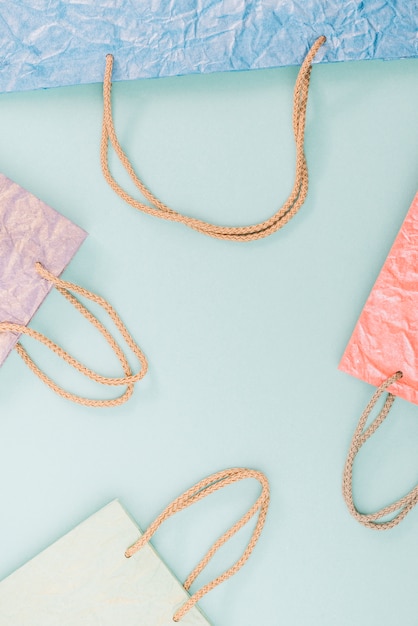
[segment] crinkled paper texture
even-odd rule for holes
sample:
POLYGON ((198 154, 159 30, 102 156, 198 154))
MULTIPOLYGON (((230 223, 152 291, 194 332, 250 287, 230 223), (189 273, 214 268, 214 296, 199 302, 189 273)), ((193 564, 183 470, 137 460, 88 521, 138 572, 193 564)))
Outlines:
MULTIPOLYGON (((0 321, 27 325, 34 314, 52 287, 50 283, 39 276, 35 269, 35 263, 39 261, 55 275, 60 275, 74 255, 87 235, 87 233, 40 200, 0 173, 0 321)), ((0 366, 20 337, 14 333, 0 333, 0 366)))
POLYGON ((403 377, 387 389, 392 393, 418 405, 418 192, 361 314, 338 368, 378 387, 386 379, 397 371, 403 371, 403 377))
POLYGON ((120 80, 223 71, 255 69, 299 64, 316 38, 326 34, 327 43, 317 56, 316 61, 339 61, 417 57, 418 8, 416 0, 257 0, 152 0, 98 0, 91 2, 76 0, 3 0, 0 4, 0 91, 14 91, 102 81, 106 54, 111 53, 115 56, 114 80, 120 80))
MULTIPOLYGON (((149 544, 129 559, 124 556, 124 551, 141 536, 141 532, 117 500, 113 501, 0 583, 0 624, 7 626, 173 626, 173 614, 190 596, 149 544)), ((211 626, 195 605, 181 620, 182 626, 211 626)))

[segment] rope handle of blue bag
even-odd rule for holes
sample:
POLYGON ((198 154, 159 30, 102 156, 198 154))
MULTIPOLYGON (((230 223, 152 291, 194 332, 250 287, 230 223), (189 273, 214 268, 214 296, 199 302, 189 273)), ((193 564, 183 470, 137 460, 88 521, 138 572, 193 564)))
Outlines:
POLYGON ((40 277, 50 282, 93 326, 97 328, 114 352, 121 364, 125 375, 121 377, 111 377, 100 375, 84 365, 43 334, 22 324, 7 322, 0 322, 0 332, 10 332, 26 335, 41 343, 74 368, 88 378, 100 384, 111 386, 126 386, 124 393, 116 398, 99 400, 82 397, 67 391, 58 385, 38 367, 21 343, 17 343, 16 350, 28 367, 46 384, 60 396, 72 401, 86 406, 101 407, 115 406, 126 402, 132 395, 135 383, 145 376, 148 366, 146 358, 117 313, 105 299, 75 284, 62 280, 50 272, 40 263, 35 263, 35 269, 40 277), (75 293, 101 306, 109 316, 121 334, 126 343, 140 363, 140 369, 137 374, 133 374, 125 353, 112 335, 100 321, 71 292, 75 293))
POLYGON ((190 597, 174 614, 173 619, 176 623, 206 594, 214 588, 232 576, 245 564, 253 550, 259 538, 265 522, 270 499, 269 484, 265 475, 260 471, 244 468, 232 468, 215 473, 199 482, 170 503, 144 533, 135 544, 126 550, 125 555, 127 559, 131 557, 148 543, 156 531, 165 520, 218 490, 239 481, 252 478, 258 480, 262 488, 261 493, 252 507, 227 531, 215 542, 188 577, 184 584, 184 588, 188 591, 191 585, 206 566, 220 547, 222 546, 244 526, 258 513, 257 521, 249 542, 241 557, 229 569, 209 583, 205 585, 190 597))
POLYGON ((354 504, 353 491, 353 469, 354 461, 358 453, 367 440, 374 434, 388 416, 396 397, 389 391, 383 406, 377 416, 370 425, 366 428, 367 421, 373 409, 384 391, 403 376, 402 372, 398 371, 382 383, 375 392, 362 414, 352 439, 344 468, 342 488, 343 496, 351 515, 358 521, 366 527, 377 530, 386 530, 392 528, 401 522, 405 517, 418 503, 418 484, 408 494, 389 505, 374 513, 369 514, 361 513, 354 504), (382 522, 378 521, 392 513, 397 513, 392 519, 382 522))
POLYGON ((304 141, 307 101, 313 59, 326 40, 325 36, 320 36, 311 46, 300 68, 294 89, 293 110, 293 128, 296 147, 296 163, 295 180, 291 193, 281 208, 268 219, 257 224, 246 226, 221 226, 184 215, 174 210, 158 199, 146 186, 135 172, 117 137, 113 119, 111 98, 113 59, 111 54, 107 55, 103 86, 103 120, 101 144, 101 164, 104 177, 111 188, 126 202, 136 209, 148 214, 171 221, 180 222, 197 231, 212 237, 226 240, 245 241, 255 240, 266 237, 283 227, 297 212, 304 202, 308 191, 308 174, 304 148, 304 141), (126 171, 141 194, 150 202, 151 206, 139 201, 125 191, 116 181, 110 171, 108 159, 109 141, 126 171))

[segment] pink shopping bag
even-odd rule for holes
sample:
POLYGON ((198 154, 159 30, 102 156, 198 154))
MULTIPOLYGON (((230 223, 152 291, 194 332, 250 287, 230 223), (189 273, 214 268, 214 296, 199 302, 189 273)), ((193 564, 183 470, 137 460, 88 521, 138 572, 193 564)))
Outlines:
POLYGON ((346 501, 351 513, 366 526, 379 529, 389 528, 397 524, 418 503, 418 486, 403 498, 376 513, 367 515, 360 513, 354 506, 352 492, 352 472, 355 456, 361 447, 386 418, 397 395, 418 405, 418 192, 369 296, 339 365, 340 369, 378 387, 362 416, 353 438, 345 468, 343 490, 346 501), (386 389, 388 394, 383 407, 371 425, 364 431, 367 420, 378 399, 386 389), (393 513, 397 513, 391 520, 383 522, 377 521, 393 513))
POLYGON ((0 367, 14 347, 30 368, 56 392, 73 401, 91 406, 111 406, 125 401, 132 393, 134 383, 146 373, 146 360, 111 306, 103 299, 82 288, 62 280, 59 277, 86 238, 87 233, 33 195, 0 173, 0 367), (123 367, 124 375, 118 378, 104 377, 91 371, 43 335, 27 326, 53 286, 77 308, 88 320, 94 324, 113 348, 123 367), (94 400, 80 397, 61 388, 39 369, 18 341, 21 334, 28 335, 41 342, 85 375, 102 384, 127 386, 125 393, 114 400, 94 400), (142 364, 140 372, 134 375, 121 349, 106 329, 84 305, 75 297, 74 293, 96 302, 103 307, 119 328, 127 343, 142 364))

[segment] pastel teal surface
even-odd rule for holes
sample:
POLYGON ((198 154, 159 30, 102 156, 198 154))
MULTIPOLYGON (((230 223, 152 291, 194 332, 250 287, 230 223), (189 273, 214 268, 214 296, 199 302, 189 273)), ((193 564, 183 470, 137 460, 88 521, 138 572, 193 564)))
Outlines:
POLYGON ((98 0, 91 2, 48 0, 24 0, 18 2, 7 0, 0 3, 0 92, 98 82, 103 79, 105 54, 113 53, 116 59, 114 78, 120 80, 236 70, 255 69, 299 64, 314 41, 321 35, 327 36, 327 45, 317 56, 316 61, 337 61, 379 59, 393 59, 417 56, 418 6, 416 0, 325 0, 202 0, 155 0, 151 3, 140 0, 98 0))
MULTIPOLYGON (((99 293, 113 304, 149 358, 150 370, 126 406, 99 411, 73 405, 50 392, 13 352, 0 370, 0 466, 1 470, 0 579, 110 501, 118 496, 144 529, 174 496, 202 477, 227 466, 245 465, 263 470, 271 481, 272 501, 264 533, 245 568, 202 600, 201 606, 215 626, 394 626, 417 626, 418 508, 393 530, 382 534, 362 527, 349 516, 341 495, 342 468, 354 428, 374 388, 339 371, 337 366, 366 299, 416 192, 418 155, 416 102, 418 98, 417 61, 377 61, 314 66, 308 110, 306 148, 310 177, 308 200, 290 224, 270 238, 249 244, 215 241, 184 227, 138 213, 117 198, 102 178, 99 161, 102 106, 100 84, 0 96, 0 170, 86 230, 90 234, 63 276, 99 293)), ((291 125, 292 92, 297 68, 254 71, 120 83, 114 87, 115 121, 120 139, 139 173, 154 192, 177 210, 223 224, 249 224, 270 216, 286 198, 293 184, 295 154, 291 125)), ((355 496, 361 510, 372 511, 406 493, 417 481, 418 407, 398 399, 386 423, 361 452, 355 467, 355 496)), ((156 536, 155 545, 175 574, 184 580, 215 537, 240 516, 257 491, 245 484, 229 489, 167 523, 156 536)), ((54 291, 33 319, 32 326, 62 344, 89 365, 109 374, 119 372, 111 354, 87 323, 54 291)), ((48 372, 74 391, 101 394, 33 343, 24 341, 29 351, 48 372)), ((243 533, 214 561, 204 581, 237 558, 247 536, 243 533)), ((112 170, 123 184, 132 189, 113 158, 112 170)))

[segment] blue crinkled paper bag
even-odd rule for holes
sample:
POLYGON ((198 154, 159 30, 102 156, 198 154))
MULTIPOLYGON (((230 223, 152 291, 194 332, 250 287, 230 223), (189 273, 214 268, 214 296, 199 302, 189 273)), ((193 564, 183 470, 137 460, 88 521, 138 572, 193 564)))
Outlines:
POLYGON ((118 80, 235 70, 255 69, 300 64, 313 41, 323 34, 327 37, 326 49, 322 50, 315 61, 337 61, 371 59, 392 59, 417 56, 418 0, 197 0, 0 0, 0 91, 14 91, 102 81, 106 53, 115 55, 114 80, 118 80))

